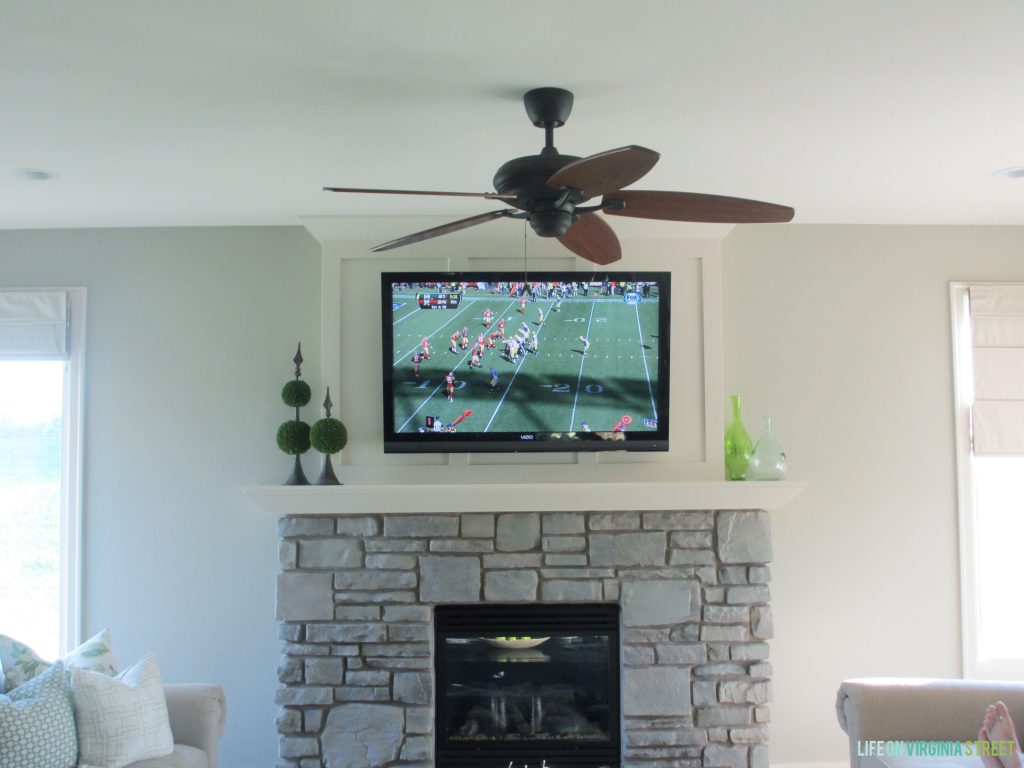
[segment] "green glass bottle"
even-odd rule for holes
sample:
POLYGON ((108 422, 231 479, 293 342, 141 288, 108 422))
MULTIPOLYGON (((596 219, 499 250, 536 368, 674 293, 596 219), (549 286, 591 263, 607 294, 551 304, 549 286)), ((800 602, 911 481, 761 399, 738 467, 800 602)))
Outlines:
POLYGON ((732 421, 726 431, 724 441, 724 454, 727 476, 729 480, 745 480, 749 462, 753 447, 751 439, 742 421, 741 414, 741 399, 739 395, 731 395, 732 412, 733 416, 732 421))

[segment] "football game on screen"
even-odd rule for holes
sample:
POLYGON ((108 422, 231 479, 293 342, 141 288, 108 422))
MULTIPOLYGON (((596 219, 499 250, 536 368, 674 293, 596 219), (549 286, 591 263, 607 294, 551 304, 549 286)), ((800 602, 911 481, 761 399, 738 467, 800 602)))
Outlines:
POLYGON ((392 283, 394 423, 395 433, 520 433, 653 432, 657 427, 659 289, 656 282, 605 282, 507 282, 392 283))

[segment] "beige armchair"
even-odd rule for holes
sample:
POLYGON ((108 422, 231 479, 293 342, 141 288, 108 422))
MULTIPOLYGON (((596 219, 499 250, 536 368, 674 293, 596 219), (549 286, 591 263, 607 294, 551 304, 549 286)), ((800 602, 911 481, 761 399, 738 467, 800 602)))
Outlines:
POLYGON ((217 768, 217 744, 226 724, 226 701, 222 687, 208 684, 164 684, 171 728, 175 744, 174 752, 167 756, 133 763, 129 768, 217 768))

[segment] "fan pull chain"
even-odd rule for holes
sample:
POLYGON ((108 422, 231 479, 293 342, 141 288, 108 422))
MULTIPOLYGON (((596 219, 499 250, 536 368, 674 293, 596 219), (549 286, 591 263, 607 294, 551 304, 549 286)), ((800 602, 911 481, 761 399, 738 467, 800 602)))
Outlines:
POLYGON ((527 257, 527 246, 528 228, 527 226, 528 222, 525 218, 523 223, 524 227, 523 244, 524 266, 524 285, 528 280, 527 257))

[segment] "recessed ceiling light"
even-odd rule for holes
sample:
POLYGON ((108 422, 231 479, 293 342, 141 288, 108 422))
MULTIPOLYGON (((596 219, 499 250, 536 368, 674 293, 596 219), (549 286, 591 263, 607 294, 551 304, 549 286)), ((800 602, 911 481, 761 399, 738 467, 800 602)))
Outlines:
POLYGON ((992 177, 999 179, 1013 179, 1024 178, 1024 166, 1017 166, 1015 167, 1010 167, 998 170, 992 173, 992 177))
POLYGON ((18 168, 11 171, 11 175, 18 179, 32 181, 47 181, 56 178, 57 174, 53 172, 37 168, 18 168))

